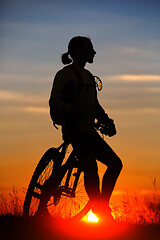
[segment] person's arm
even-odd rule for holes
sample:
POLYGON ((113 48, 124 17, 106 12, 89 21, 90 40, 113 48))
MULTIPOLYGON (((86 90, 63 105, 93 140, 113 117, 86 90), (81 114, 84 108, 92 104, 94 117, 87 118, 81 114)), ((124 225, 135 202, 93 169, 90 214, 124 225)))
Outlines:
POLYGON ((109 114, 106 114, 104 110, 100 104, 99 103, 98 99, 97 98, 96 105, 96 118, 99 122, 107 127, 107 135, 110 137, 115 135, 116 134, 116 130, 115 125, 113 119, 109 118, 108 115, 109 114))
POLYGON ((102 123, 104 123, 104 124, 111 120, 108 116, 108 114, 106 114, 104 110, 100 104, 97 98, 96 103, 96 119, 102 123))

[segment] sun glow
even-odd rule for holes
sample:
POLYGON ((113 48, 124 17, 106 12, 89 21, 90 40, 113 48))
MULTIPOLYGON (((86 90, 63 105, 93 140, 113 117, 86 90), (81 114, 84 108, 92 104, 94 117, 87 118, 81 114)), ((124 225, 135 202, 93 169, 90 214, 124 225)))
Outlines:
POLYGON ((90 212, 87 217, 87 219, 88 221, 97 223, 99 220, 96 216, 96 215, 91 212, 90 212))
POLYGON ((96 223, 100 220, 95 216, 97 215, 93 214, 94 213, 90 210, 86 216, 82 219, 83 221, 88 222, 96 223))

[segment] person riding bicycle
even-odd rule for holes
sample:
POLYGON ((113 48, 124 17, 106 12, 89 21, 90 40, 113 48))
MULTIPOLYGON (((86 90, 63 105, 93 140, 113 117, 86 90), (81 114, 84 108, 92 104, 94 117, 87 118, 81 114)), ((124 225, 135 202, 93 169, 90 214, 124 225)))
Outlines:
POLYGON ((98 133, 95 127, 95 120, 96 120, 106 126, 108 130, 107 135, 112 136, 116 135, 116 130, 114 122, 111 118, 109 118, 100 104, 97 97, 96 86, 92 73, 85 69, 86 62, 92 64, 96 53, 94 49, 91 41, 89 38, 82 36, 76 36, 71 39, 68 45, 68 51, 62 55, 62 63, 67 66, 58 71, 54 78, 53 85, 49 102, 51 113, 62 115, 61 116, 62 134, 63 140, 71 144, 78 158, 81 167, 84 172, 84 183, 86 191, 93 205, 92 211, 101 219, 107 218, 111 216, 111 211, 109 207, 109 201, 117 179, 122 169, 122 163, 120 159, 111 148, 98 133), (107 166, 107 170, 104 174, 102 182, 102 189, 100 192, 98 169, 97 164, 97 160, 101 162, 107 166))

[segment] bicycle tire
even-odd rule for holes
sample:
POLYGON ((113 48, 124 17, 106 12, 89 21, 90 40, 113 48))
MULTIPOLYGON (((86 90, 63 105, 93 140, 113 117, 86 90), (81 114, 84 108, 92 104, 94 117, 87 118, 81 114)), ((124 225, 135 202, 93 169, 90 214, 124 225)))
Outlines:
MULTIPOLYGON (((24 203, 23 212, 23 216, 35 216, 37 212, 39 206, 41 195, 41 190, 45 182, 51 175, 53 169, 54 163, 58 161, 59 156, 60 152, 55 148, 51 148, 45 152, 38 164, 34 172, 29 185, 26 195, 24 203)), ((60 199, 56 205, 54 203, 54 196, 51 196, 50 200, 48 201, 47 206, 49 212, 53 217, 57 217, 65 219, 71 219, 80 220, 89 211, 91 207, 89 202, 84 188, 84 184, 82 183, 83 179, 83 174, 81 178, 76 189, 76 194, 74 199, 70 197, 61 194, 60 199)), ((66 176, 69 169, 66 169, 62 179, 61 178, 61 183, 57 189, 62 189, 63 182, 66 180, 66 176)), ((72 184, 74 180, 74 171, 77 171, 77 168, 74 168, 70 181, 70 184, 72 184)))

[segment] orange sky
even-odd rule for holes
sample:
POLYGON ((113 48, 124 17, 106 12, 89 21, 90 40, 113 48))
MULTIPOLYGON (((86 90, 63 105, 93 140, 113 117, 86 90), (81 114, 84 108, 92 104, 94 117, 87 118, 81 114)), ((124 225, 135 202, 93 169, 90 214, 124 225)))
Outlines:
MULTIPOLYGON (((132 99, 126 94, 123 89, 118 89, 115 94, 111 86, 109 94, 113 96, 113 101, 107 95, 107 80, 104 76, 104 89, 102 93, 99 93, 99 97, 100 101, 108 113, 110 117, 114 118, 117 128, 117 135, 112 138, 105 137, 106 141, 110 144, 115 151, 122 159, 124 167, 116 186, 116 190, 135 189, 153 189, 152 179, 157 176, 157 187, 159 190, 159 172, 160 168, 159 155, 159 131, 158 126, 160 118, 160 111, 153 109, 128 109, 132 99), (123 100, 122 95, 127 98, 126 109, 121 108, 123 100), (118 91, 120 98, 116 97, 118 91)), ((19 105, 20 96, 19 99, 7 99, 6 103, 7 107, 2 107, 3 113, 3 130, 1 126, 1 131, 3 138, 1 138, 1 175, 0 173, 1 192, 6 188, 11 188, 13 185, 21 188, 26 187, 29 182, 32 173, 42 154, 50 147, 61 145, 61 137, 60 130, 58 131, 53 127, 49 116, 48 99, 50 88, 42 101, 44 101, 42 107, 40 106, 32 108, 27 106, 16 106, 15 108, 15 101, 19 105)), ((105 167, 100 164, 100 173, 103 173, 105 167)), ((130 94, 136 94, 131 87, 130 94)), ((138 105, 137 101, 135 98, 134 102, 135 106, 138 105)), ((26 101, 27 95, 25 100, 22 96, 22 101, 26 101)), ((53 82, 50 78, 50 84, 53 82)), ((28 102, 31 100, 28 96, 28 102)), ((38 98, 34 97, 37 102, 38 98)))

